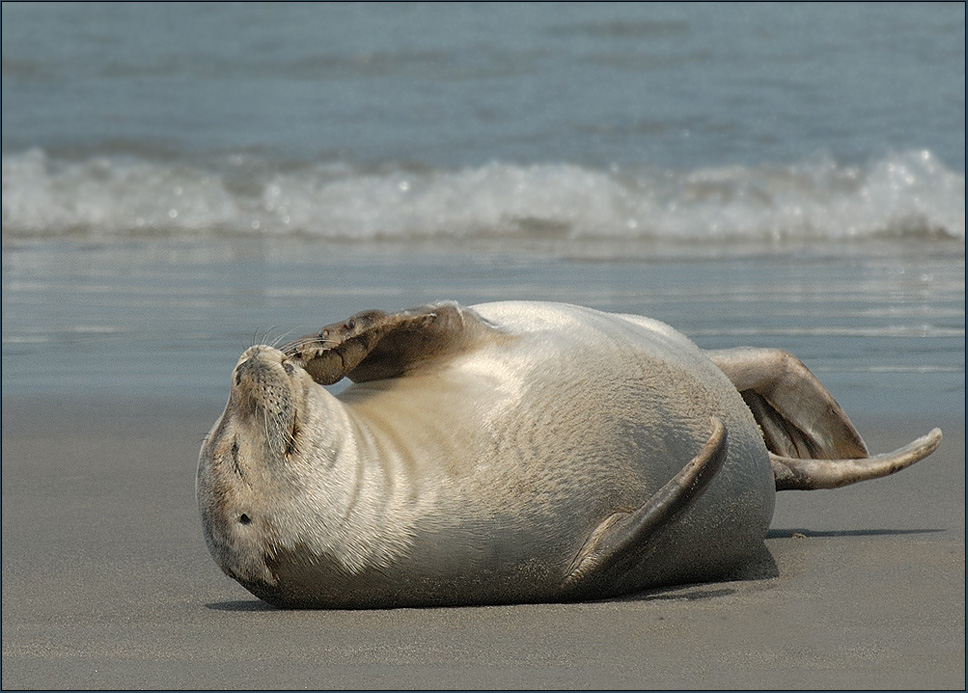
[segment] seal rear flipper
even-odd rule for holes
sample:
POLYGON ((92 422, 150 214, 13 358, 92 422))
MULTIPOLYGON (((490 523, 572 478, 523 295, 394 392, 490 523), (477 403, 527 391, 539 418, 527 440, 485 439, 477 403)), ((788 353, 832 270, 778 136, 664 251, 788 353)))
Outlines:
POLYGON ((347 376, 356 383, 398 377, 418 371, 437 363, 442 359, 470 349, 479 344, 482 338, 503 334, 473 311, 452 303, 438 303, 390 314, 377 310, 363 311, 344 321, 326 326, 320 332, 305 336, 282 347, 282 351, 294 361, 305 368, 315 381, 323 385, 332 384, 347 376))
POLYGON ((703 493, 726 459, 728 446, 726 429, 720 420, 713 416, 711 437, 697 455, 670 481, 660 489, 643 505, 635 511, 620 511, 609 516, 594 529, 568 568, 563 587, 578 596, 612 574, 630 569, 645 557, 651 540, 677 517, 703 493))
POLYGON ((843 410, 816 377, 793 354, 777 349, 742 348, 705 352, 735 385, 758 423, 770 455, 777 490, 803 490, 835 488, 892 474, 911 465, 932 453, 940 443, 942 433, 938 429, 893 453, 871 457, 863 440, 843 410))
POLYGON ((919 461, 933 452, 940 444, 942 437, 940 429, 935 428, 926 435, 893 452, 865 458, 833 460, 791 458, 769 453, 777 490, 801 490, 830 489, 893 474, 919 461))
POLYGON ((788 352, 777 349, 741 348, 704 352, 733 383, 752 412, 761 429, 765 443, 770 452, 785 458, 831 460, 866 458, 869 454, 865 443, 843 410, 828 391, 800 360, 788 352))

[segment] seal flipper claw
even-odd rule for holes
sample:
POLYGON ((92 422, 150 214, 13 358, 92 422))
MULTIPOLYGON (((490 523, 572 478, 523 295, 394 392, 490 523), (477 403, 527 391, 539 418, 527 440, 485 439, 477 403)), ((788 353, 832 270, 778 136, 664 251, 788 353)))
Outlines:
POLYGON ((726 430, 719 418, 713 417, 710 438, 698 454, 674 477, 637 510, 616 512, 605 519, 592 532, 568 568, 564 582, 565 587, 574 589, 578 594, 592 587, 606 575, 631 568, 644 557, 651 539, 672 521, 704 492, 725 461, 728 447, 726 430))
POLYGON ((770 454, 777 490, 802 490, 831 489, 893 474, 919 461, 933 452, 940 444, 943 435, 940 429, 936 428, 926 435, 919 438, 908 445, 893 452, 866 458, 834 460, 793 458, 770 454))
POLYGON ((453 303, 438 303, 390 314, 377 310, 363 311, 343 321, 326 326, 320 332, 303 337, 282 347, 281 351, 304 368, 321 385, 330 385, 347 376, 356 383, 404 376, 439 362, 442 357, 456 354, 479 345, 482 337, 489 333, 502 334, 473 311, 453 303))
POLYGON ((356 367, 373 349, 376 345, 394 326, 391 316, 382 311, 370 310, 355 314, 346 320, 325 326, 317 333, 302 337, 281 347, 281 351, 294 362, 305 368, 315 381, 323 385, 329 385, 337 382, 356 367))

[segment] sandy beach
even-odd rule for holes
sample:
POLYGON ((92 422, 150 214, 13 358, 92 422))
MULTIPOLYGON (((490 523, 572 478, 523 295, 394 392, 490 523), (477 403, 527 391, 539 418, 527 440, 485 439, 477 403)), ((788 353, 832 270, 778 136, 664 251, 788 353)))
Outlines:
POLYGON ((773 578, 676 587, 606 602, 465 608, 303 612, 276 610, 255 599, 218 570, 203 544, 194 498, 194 462, 200 442, 221 403, 9 398, 3 397, 3 688, 28 688, 962 688, 965 680, 965 450, 963 421, 856 420, 874 451, 894 449, 937 423, 946 431, 941 449, 925 462, 897 476, 837 491, 781 494, 767 545, 773 578))

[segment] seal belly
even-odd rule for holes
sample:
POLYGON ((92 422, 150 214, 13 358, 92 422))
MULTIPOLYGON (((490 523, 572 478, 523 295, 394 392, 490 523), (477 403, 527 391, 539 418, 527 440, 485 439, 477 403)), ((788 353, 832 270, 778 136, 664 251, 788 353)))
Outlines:
POLYGON ((515 480, 518 488, 554 501, 549 505, 520 506, 533 525, 543 516, 562 523, 561 529, 584 539, 600 520, 619 509, 637 508, 676 474, 706 442, 710 417, 722 419, 729 433, 729 452, 725 463, 706 491, 656 542, 655 550, 615 588, 617 593, 685 580, 712 579, 735 570, 760 550, 773 513, 775 492, 769 457, 756 422, 732 383, 693 343, 670 327, 648 319, 607 314, 575 306, 542 306, 536 311, 532 304, 502 303, 474 307, 484 316, 514 333, 525 334, 520 347, 528 355, 514 359, 519 368, 530 361, 519 380, 531 384, 524 399, 528 408, 510 416, 506 429, 518 431, 516 454, 535 465, 515 480), (554 479, 546 472, 554 456, 554 479), (513 421, 528 422, 515 428, 513 421))

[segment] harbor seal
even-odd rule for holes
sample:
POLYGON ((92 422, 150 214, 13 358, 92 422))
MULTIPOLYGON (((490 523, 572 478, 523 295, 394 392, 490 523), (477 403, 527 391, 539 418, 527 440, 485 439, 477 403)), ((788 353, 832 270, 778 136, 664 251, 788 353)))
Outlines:
POLYGON ((778 350, 745 349, 705 352, 666 324, 640 316, 611 314, 572 305, 530 302, 504 302, 465 307, 446 302, 395 313, 366 311, 278 349, 264 344, 248 348, 234 369, 227 407, 200 449, 197 495, 207 546, 221 569, 258 597, 282 608, 355 608, 558 601, 612 597, 662 585, 714 580, 736 573, 760 551, 772 516, 776 490, 830 488, 892 473, 928 456, 941 442, 938 429, 893 453, 871 458, 863 441, 835 400, 794 356, 778 350), (355 383, 335 396, 324 387, 346 377, 355 383))

